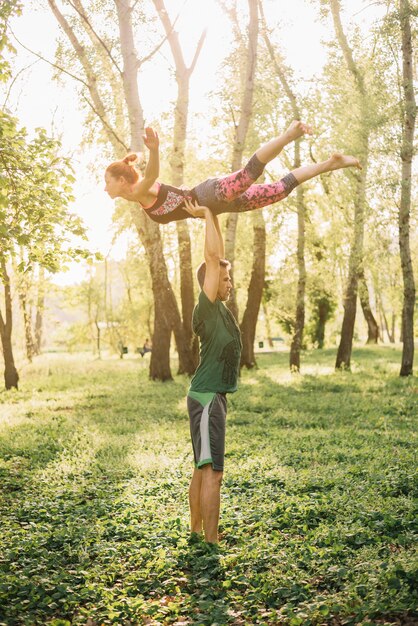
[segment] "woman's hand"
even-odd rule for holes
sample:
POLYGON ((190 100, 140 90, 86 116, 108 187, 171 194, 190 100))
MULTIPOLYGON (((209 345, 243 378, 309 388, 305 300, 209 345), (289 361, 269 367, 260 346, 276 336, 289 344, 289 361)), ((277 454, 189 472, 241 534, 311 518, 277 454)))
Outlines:
POLYGON ((143 135, 143 138, 145 146, 151 151, 152 150, 158 150, 159 146, 159 140, 158 133, 151 128, 152 127, 149 127, 145 128, 145 135, 143 135))
POLYGON ((187 212, 194 217, 199 218, 205 218, 206 216, 206 212, 211 210, 207 207, 198 205, 197 202, 194 205, 191 200, 187 199, 185 199, 184 204, 185 202, 185 207, 184 207, 187 212))

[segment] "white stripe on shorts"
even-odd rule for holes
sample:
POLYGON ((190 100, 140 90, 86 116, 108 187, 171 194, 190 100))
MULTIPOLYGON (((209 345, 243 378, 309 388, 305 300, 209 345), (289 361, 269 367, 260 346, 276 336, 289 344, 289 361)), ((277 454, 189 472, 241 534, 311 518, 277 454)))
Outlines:
POLYGON ((211 455, 209 435, 209 410, 211 403, 210 401, 204 408, 201 417, 200 426, 201 446, 200 457, 198 463, 208 460, 212 459, 211 455))

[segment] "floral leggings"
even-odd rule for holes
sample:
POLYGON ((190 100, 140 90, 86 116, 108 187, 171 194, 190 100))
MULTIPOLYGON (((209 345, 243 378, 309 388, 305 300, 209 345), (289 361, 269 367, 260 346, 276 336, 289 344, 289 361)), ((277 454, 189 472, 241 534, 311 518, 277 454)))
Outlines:
POLYGON ((224 206, 218 208, 217 212, 244 212, 263 207, 277 202, 285 198, 298 184, 296 178, 290 173, 277 182, 264 184, 254 184, 254 182, 262 173, 265 165, 259 161, 255 154, 244 168, 238 171, 224 177, 216 179, 215 184, 215 196, 217 201, 224 206))

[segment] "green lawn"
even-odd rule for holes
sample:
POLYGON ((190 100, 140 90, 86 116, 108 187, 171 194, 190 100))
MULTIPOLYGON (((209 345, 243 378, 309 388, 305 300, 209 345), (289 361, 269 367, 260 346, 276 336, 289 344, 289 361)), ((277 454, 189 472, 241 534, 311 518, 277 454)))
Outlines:
POLYGON ((305 354, 302 376, 289 374, 286 353, 261 355, 258 371, 243 372, 239 392, 229 397, 226 464, 221 510, 221 554, 219 562, 199 545, 189 545, 187 488, 193 465, 184 398, 189 380, 180 376, 170 383, 149 383, 144 359, 94 361, 88 354, 75 357, 45 355, 21 372, 21 391, 0 393, 0 472, 1 496, 0 571, 0 624, 34 626, 175 624, 179 625, 262 625, 418 624, 416 533, 416 417, 418 413, 417 379, 399 379, 400 351, 391 347, 366 347, 353 352, 353 373, 333 373, 334 350, 305 354))

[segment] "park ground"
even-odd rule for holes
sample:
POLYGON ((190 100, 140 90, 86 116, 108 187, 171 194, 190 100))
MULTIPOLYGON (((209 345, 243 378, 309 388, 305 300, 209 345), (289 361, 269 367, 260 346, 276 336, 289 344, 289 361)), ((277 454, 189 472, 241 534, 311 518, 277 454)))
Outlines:
POLYGON ((314 351, 304 355, 302 375, 289 374, 286 353, 259 355, 259 369, 242 372, 239 392, 229 397, 226 464, 221 505, 220 554, 207 550, 204 543, 189 543, 187 488, 193 467, 185 405, 188 378, 177 375, 172 383, 149 382, 146 358, 94 360, 90 355, 44 355, 21 371, 21 390, 0 393, 0 625, 53 626, 150 625, 287 625, 292 626, 418 624, 416 531, 417 515, 416 450, 417 378, 399 378, 400 349, 384 346, 358 348, 353 353, 353 372, 334 373, 335 350, 314 351))

